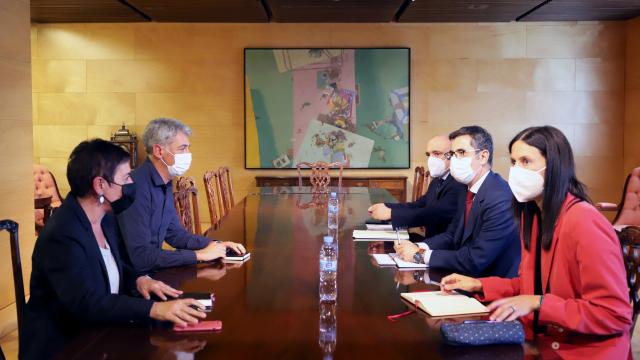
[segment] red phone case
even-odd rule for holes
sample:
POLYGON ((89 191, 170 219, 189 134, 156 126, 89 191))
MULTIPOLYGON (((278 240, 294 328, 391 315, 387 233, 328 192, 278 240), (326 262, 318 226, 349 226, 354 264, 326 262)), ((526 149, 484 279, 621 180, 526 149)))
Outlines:
POLYGON ((218 331, 222 329, 222 321, 216 320, 212 321, 201 321, 197 324, 194 325, 190 324, 185 327, 174 325, 173 331, 178 332, 191 332, 214 331, 218 331))

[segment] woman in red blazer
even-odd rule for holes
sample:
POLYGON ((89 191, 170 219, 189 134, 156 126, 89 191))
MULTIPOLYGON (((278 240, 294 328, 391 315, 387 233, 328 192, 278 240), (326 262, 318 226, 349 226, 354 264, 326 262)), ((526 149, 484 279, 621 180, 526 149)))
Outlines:
POLYGON ((481 301, 493 301, 489 306, 491 320, 508 321, 520 318, 530 339, 534 338, 542 355, 559 356, 563 358, 625 358, 630 356, 630 328, 633 320, 620 245, 611 224, 591 205, 583 185, 576 178, 572 150, 565 136, 556 128, 545 126, 528 128, 519 133, 509 144, 512 165, 509 176, 509 184, 515 197, 514 206, 515 215, 520 221, 522 247, 522 257, 518 277, 513 279, 492 277, 476 279, 456 274, 449 275, 442 280, 444 292, 459 289, 475 292, 481 301))

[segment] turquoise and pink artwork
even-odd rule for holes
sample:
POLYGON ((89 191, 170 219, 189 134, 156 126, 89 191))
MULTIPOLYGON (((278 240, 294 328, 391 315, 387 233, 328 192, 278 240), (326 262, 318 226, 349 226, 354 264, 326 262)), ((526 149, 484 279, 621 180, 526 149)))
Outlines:
POLYGON ((326 161, 330 162, 339 161, 344 163, 346 168, 409 168, 409 66, 410 52, 408 48, 359 49, 245 49, 245 150, 247 168, 294 168, 298 162, 326 161))

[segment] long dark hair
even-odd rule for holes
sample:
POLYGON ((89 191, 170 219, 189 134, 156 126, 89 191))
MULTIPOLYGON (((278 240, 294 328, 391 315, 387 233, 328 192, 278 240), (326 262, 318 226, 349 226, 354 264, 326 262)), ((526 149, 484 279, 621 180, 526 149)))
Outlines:
POLYGON ((513 145, 516 141, 522 141, 528 145, 537 148, 546 160, 542 209, 538 208, 537 204, 533 201, 522 203, 517 202, 514 197, 513 207, 516 219, 522 222, 522 233, 525 247, 528 251, 530 246, 533 220, 537 213, 541 210, 542 214, 539 228, 541 232, 542 246, 546 251, 550 248, 557 219, 561 211, 563 203, 568 193, 572 194, 580 201, 591 202, 587 194, 586 187, 576 178, 575 165, 572 149, 567 139, 561 131, 554 127, 548 126, 527 128, 516 135, 509 144, 509 152, 511 153, 513 145))

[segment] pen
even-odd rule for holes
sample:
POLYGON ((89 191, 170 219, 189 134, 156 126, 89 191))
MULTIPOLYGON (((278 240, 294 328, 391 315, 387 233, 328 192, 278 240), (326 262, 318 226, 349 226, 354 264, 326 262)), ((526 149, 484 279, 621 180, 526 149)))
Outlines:
POLYGON ((400 245, 400 241, 399 228, 394 229, 396 230, 397 240, 396 245, 400 245))

